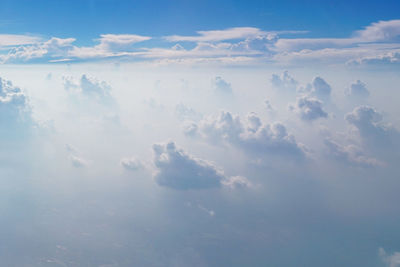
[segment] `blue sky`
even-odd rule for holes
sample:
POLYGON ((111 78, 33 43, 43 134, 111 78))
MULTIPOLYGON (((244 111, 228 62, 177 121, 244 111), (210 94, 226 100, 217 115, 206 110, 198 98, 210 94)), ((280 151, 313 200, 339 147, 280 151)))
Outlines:
POLYGON ((25 33, 44 34, 48 36, 73 37, 87 41, 101 34, 108 33, 129 33, 145 35, 161 36, 175 34, 192 34, 198 30, 208 30, 247 26, 258 27, 267 30, 309 30, 312 37, 346 37, 353 31, 376 21, 396 19, 398 15, 399 1, 363 1, 362 5, 359 1, 226 1, 186 1, 182 0, 164 1, 113 1, 109 0, 37 1, 16 1, 6 0, 1 2, 2 33, 25 33))
POLYGON ((400 96, 400 5, 398 1, 206 1, 4 1, 0 4, 0 266, 105 266, 196 267, 335 266, 400 267, 400 179, 400 111, 398 103, 400 96))

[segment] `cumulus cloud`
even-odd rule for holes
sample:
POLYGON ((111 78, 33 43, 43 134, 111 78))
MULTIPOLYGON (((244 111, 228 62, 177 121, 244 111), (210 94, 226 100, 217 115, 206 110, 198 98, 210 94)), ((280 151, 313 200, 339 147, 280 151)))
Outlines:
POLYGON ((125 158, 121 159, 120 163, 122 167, 126 169, 126 170, 135 171, 143 169, 145 165, 142 161, 134 157, 129 157, 131 158, 125 158))
POLYGON ((345 90, 345 94, 350 97, 353 98, 367 98, 369 95, 370 94, 368 88, 367 90, 366 84, 362 82, 359 80, 358 80, 353 83, 347 88, 345 90))
POLYGON ((289 108, 298 114, 302 120, 308 121, 312 121, 321 118, 326 118, 328 117, 328 113, 324 111, 322 105, 323 103, 320 101, 318 99, 306 96, 305 96, 298 98, 296 104, 291 106, 289 108))
POLYGON ((379 251, 379 255, 385 264, 389 267, 399 267, 400 265, 400 252, 395 252, 391 254, 389 254, 382 248, 380 248, 379 251))
POLYGON ((328 100, 329 100, 330 96, 332 90, 331 87, 323 78, 319 77, 315 77, 312 82, 311 85, 312 85, 312 89, 311 93, 317 97, 318 98, 325 101, 328 100))
POLYGON ((298 86, 298 82, 290 75, 288 71, 284 71, 281 75, 273 74, 271 79, 270 80, 271 84, 276 88, 291 92, 296 92, 298 86))
POLYGON ((24 46, 19 46, 11 49, 7 55, 3 55, 1 58, 3 62, 17 62, 22 61, 24 62, 32 60, 39 60, 39 61, 44 59, 48 61, 60 59, 63 59, 68 56, 69 51, 70 51, 75 47, 71 44, 77 39, 73 38, 59 38, 53 37, 47 41, 24 46))
POLYGON ((71 93, 80 94, 85 96, 91 99, 96 100, 100 102, 111 104, 113 101, 111 94, 111 86, 104 81, 99 81, 93 77, 83 74, 77 82, 73 77, 63 77, 64 87, 65 90, 71 93))
POLYGON ((88 164, 88 162, 87 161, 80 157, 75 155, 71 155, 69 158, 73 167, 78 168, 82 168, 87 166, 88 164))
POLYGON ((220 95, 232 95, 233 93, 233 91, 230 83, 229 83, 222 78, 218 76, 213 80, 213 84, 215 92, 220 95))
POLYGON ((175 106, 175 114, 179 120, 185 121, 186 120, 197 120, 201 118, 201 114, 200 114, 194 110, 194 109, 187 106, 182 103, 180 103, 175 106))
POLYGON ((348 163, 352 165, 364 167, 369 167, 382 166, 383 164, 382 162, 374 158, 366 156, 361 149, 354 145, 349 145, 345 146, 341 145, 329 138, 324 139, 324 143, 328 150, 328 155, 333 157, 340 161, 348 163))
POLYGON ((383 118, 382 114, 372 107, 368 106, 359 106, 345 116, 345 120, 356 128, 363 139, 370 144, 391 145, 398 145, 399 139, 399 132, 392 126, 388 124, 383 123, 383 118))
POLYGON ((13 85, 11 81, 0 78, 0 124, 1 126, 0 133, 8 135, 10 134, 14 135, 23 134, 33 126, 34 122, 32 118, 32 113, 28 97, 24 94, 20 88, 13 85))
MULTIPOLYGON (((226 184, 230 186, 236 184, 240 183, 236 177, 230 178, 225 176, 223 172, 213 164, 205 160, 197 158, 176 147, 175 142, 170 142, 166 144, 153 144, 154 164, 157 169, 157 171, 154 177, 156 181, 159 185, 172 188, 177 190, 202 189, 218 188, 226 184)), ((248 179, 242 178, 243 181, 248 179)))
POLYGON ((355 39, 358 40, 368 42, 391 41, 396 41, 400 35, 400 20, 391 20, 387 21, 381 21, 373 23, 362 30, 356 32, 355 39))
POLYGON ((305 154, 303 145, 296 142, 294 136, 288 133, 286 128, 283 124, 278 122, 270 124, 262 124, 260 119, 255 113, 250 113, 245 124, 243 124, 239 116, 233 115, 229 112, 221 111, 218 116, 211 116, 199 122, 198 130, 201 136, 206 140, 214 144, 224 143, 233 145, 242 149, 247 152, 261 156, 275 156, 277 155, 295 158, 303 158, 305 154))

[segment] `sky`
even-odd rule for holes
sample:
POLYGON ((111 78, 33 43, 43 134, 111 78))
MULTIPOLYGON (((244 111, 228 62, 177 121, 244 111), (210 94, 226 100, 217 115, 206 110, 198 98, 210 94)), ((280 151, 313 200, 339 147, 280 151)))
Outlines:
POLYGON ((0 237, 0 266, 270 266, 400 266, 399 195, 400 125, 399 94, 400 32, 399 1, 393 1, 312 1, 113 1, 109 0, 73 1, 4 1, 0 1, 0 237))

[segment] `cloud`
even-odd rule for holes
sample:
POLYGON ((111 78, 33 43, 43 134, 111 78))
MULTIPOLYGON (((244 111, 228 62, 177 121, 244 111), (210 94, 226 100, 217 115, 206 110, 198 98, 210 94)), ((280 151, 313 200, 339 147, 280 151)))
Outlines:
POLYGON ((99 44, 91 47, 74 47, 72 51, 70 51, 69 56, 83 59, 92 58, 121 57, 119 56, 136 55, 132 51, 132 45, 141 42, 152 39, 150 38, 152 37, 129 34, 102 34, 99 39, 95 40, 100 42, 99 44))
POLYGON ((227 82, 223 79, 221 77, 217 76, 213 81, 214 88, 216 93, 220 95, 232 95, 233 93, 232 89, 231 84, 227 82))
POLYGON ((0 133, 3 137, 7 136, 10 137, 19 135, 27 133, 35 124, 32 117, 32 113, 31 108, 28 97, 24 94, 20 88, 13 85, 11 81, 0 78, 0 133))
POLYGON ((5 46, 11 46, 24 45, 37 43, 41 41, 41 38, 36 36, 25 35, 9 34, 0 34, 0 47, 5 46))
POLYGON ((175 114, 179 120, 185 121, 186 120, 197 120, 201 118, 202 116, 192 108, 188 107, 182 103, 179 103, 179 104, 175 106, 175 114))
POLYGON ((132 158, 125 158, 121 159, 120 163, 122 167, 126 169, 126 170, 135 171, 143 169, 145 165, 138 159, 134 157, 130 157, 132 158))
MULTIPOLYGON (((154 177, 156 182, 160 185, 178 190, 187 190, 191 189, 195 190, 200 189, 205 189, 218 188, 226 184, 228 186, 240 183, 236 177, 230 178, 225 176, 222 170, 218 169, 215 165, 205 160, 197 158, 188 154, 181 149, 177 148, 174 142, 170 142, 166 144, 153 144, 154 164, 157 168, 157 172, 154 177)), ((248 179, 242 178, 242 183, 248 179)))
POLYGON ((383 118, 382 114, 372 107, 368 106, 359 106, 354 109, 351 113, 346 114, 345 119, 348 123, 354 126, 358 131, 361 136, 368 142, 384 144, 388 145, 397 139, 399 133, 397 131, 394 127, 388 124, 385 124, 382 122, 383 118))
POLYGON ((298 84, 298 82, 290 75, 288 71, 284 71, 280 76, 276 74, 272 74, 272 76, 270 80, 271 84, 276 88, 290 92, 296 92, 298 84))
POLYGON ((391 20, 387 21, 381 21, 373 23, 362 30, 356 32, 354 39, 361 41, 367 42, 371 42, 394 41, 399 41, 398 37, 400 36, 400 20, 391 20))
POLYGON ((237 27, 235 28, 231 28, 223 30, 198 31, 198 36, 187 36, 173 35, 164 37, 166 41, 173 42, 183 41, 194 42, 215 42, 229 40, 237 39, 256 38, 260 36, 268 36, 271 38, 275 37, 273 33, 269 33, 253 27, 237 27))
POLYGON ((14 62, 36 60, 41 60, 45 59, 49 60, 59 58, 63 58, 68 56, 69 51, 71 51, 74 47, 71 43, 75 42, 75 38, 65 38, 65 39, 53 37, 47 41, 26 46, 19 46, 10 50, 7 55, 3 55, 0 57, 3 62, 14 62))
POLYGON ((361 149, 353 145, 343 146, 337 143, 329 138, 324 139, 324 143, 328 150, 328 154, 333 157, 340 161, 348 163, 352 165, 364 167, 370 167, 383 166, 382 162, 374 158, 366 156, 361 150, 361 149))
POLYGON ((321 100, 329 100, 330 96, 332 90, 331 87, 323 78, 319 77, 315 77, 312 82, 312 89, 311 93, 321 100))
POLYGON ((321 118, 327 118, 328 116, 327 112, 324 111, 322 107, 322 102, 315 98, 305 96, 298 98, 296 104, 291 106, 289 108, 298 114, 302 120, 308 121, 312 121, 321 118))
POLYGON ((264 31, 258 28, 250 27, 238 27, 221 30, 198 31, 196 35, 188 36, 174 35, 163 37, 162 41, 173 42, 191 42, 196 44, 191 50, 178 43, 167 49, 163 44, 147 46, 144 42, 141 46, 135 45, 151 39, 153 37, 130 34, 103 34, 94 40, 95 44, 91 46, 78 46, 71 44, 75 41, 74 37, 65 39, 53 37, 49 40, 44 42, 36 37, 20 35, 0 35, 0 47, 2 39, 4 44, 14 44, 7 53, 0 55, 2 62, 16 63, 27 62, 53 62, 103 60, 113 58, 117 58, 121 60, 150 61, 156 64, 209 64, 248 65, 272 63, 287 64, 321 63, 328 64, 338 63, 352 65, 356 64, 373 63, 387 64, 399 62, 400 44, 400 20, 377 21, 345 38, 280 38, 285 34, 299 34, 305 31, 264 31))
POLYGON ((379 248, 379 255, 383 261, 384 262, 386 263, 388 267, 399 267, 400 265, 400 252, 395 252, 392 254, 388 254, 383 248, 379 248))
POLYGON ((113 99, 111 95, 111 90, 112 90, 111 86, 104 81, 99 81, 93 77, 83 74, 77 82, 73 77, 63 77, 64 87, 65 90, 73 94, 83 95, 89 99, 95 100, 102 103, 107 104, 113 104, 113 99))
POLYGON ((213 144, 221 144, 225 143, 230 144, 242 149, 246 152, 260 156, 285 156, 291 158, 301 158, 305 157, 304 146, 296 142, 294 136, 288 133, 285 126, 281 123, 277 122, 270 124, 262 124, 260 119, 255 113, 250 113, 247 118, 246 127, 242 122, 239 116, 233 115, 229 112, 221 111, 218 116, 212 116, 199 122, 198 131, 203 138, 213 144))
POLYGON ((364 83, 359 80, 353 82, 349 87, 345 89, 345 94, 350 97, 353 98, 367 98, 369 95, 370 94, 367 88, 365 83, 364 83))
POLYGON ((74 155, 71 155, 69 158, 72 164, 75 168, 82 168, 87 166, 88 164, 88 162, 82 158, 79 157, 74 155))

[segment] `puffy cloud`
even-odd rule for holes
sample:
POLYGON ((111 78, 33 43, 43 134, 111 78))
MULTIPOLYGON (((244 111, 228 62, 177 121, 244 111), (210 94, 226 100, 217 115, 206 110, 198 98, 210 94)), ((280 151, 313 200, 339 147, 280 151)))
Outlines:
POLYGON ((336 142, 329 138, 328 138, 323 141, 328 150, 328 155, 332 156, 340 161, 348 163, 354 165, 364 167, 369 167, 382 166, 383 164, 382 162, 374 158, 366 156, 361 150, 361 149, 353 145, 342 146, 336 142))
POLYGON ((230 83, 226 82, 225 80, 218 76, 213 80, 214 89, 217 94, 225 95, 229 95, 233 94, 232 88, 230 83))
POLYGON ((249 183, 247 179, 234 177, 230 178, 225 176, 222 170, 218 169, 215 165, 205 160, 197 158, 188 154, 181 149, 177 148, 174 142, 170 142, 166 144, 153 144, 154 160, 154 164, 157 168, 157 172, 154 177, 156 181, 159 185, 169 187, 178 190, 201 189, 219 188, 223 185, 231 186, 248 185, 249 183))
POLYGON ((175 108, 175 114, 179 120, 196 120, 201 118, 201 115, 192 108, 188 107, 185 105, 181 103, 179 103, 175 108))
POLYGON ((328 114, 323 110, 322 106, 322 102, 315 98, 304 96, 302 97, 298 98, 296 103, 294 106, 290 106, 290 109, 294 111, 300 115, 301 119, 307 121, 311 121, 315 120, 319 118, 327 118, 328 114))
POLYGON ((6 55, 1 58, 3 62, 15 62, 33 60, 33 59, 44 60, 42 59, 50 60, 68 57, 68 53, 75 47, 71 44, 76 40, 73 38, 65 38, 65 39, 53 37, 47 41, 39 43, 35 43, 31 45, 23 46, 19 46, 13 49, 6 55))
POLYGON ((368 42, 391 41, 396 41, 400 35, 400 20, 391 20, 387 21, 381 21, 373 23, 362 30, 356 32, 355 39, 362 41, 368 42))
POLYGON ((298 86, 298 82, 287 72, 289 71, 284 71, 281 75, 273 74, 272 77, 270 81, 273 86, 279 89, 280 89, 291 92, 296 92, 298 86))
POLYGON ((88 164, 88 162, 82 158, 74 155, 72 155, 69 157, 72 164, 75 168, 82 168, 87 166, 88 164))
POLYGON ((121 159, 120 163, 122 167, 126 169, 126 170, 135 171, 140 170, 144 168, 144 163, 140 160, 134 157, 130 157, 132 158, 125 158, 121 159))
POLYGON ((240 176, 233 176, 228 179, 223 180, 222 183, 225 186, 231 189, 237 189, 248 188, 253 186, 246 177, 240 176))
POLYGON ((312 82, 312 94, 314 95, 320 99, 324 100, 328 100, 330 97, 331 91, 332 91, 331 87, 323 78, 319 77, 315 77, 312 82))
POLYGON ((215 117, 210 117, 199 122, 199 132, 204 139, 214 144, 227 143, 240 148, 247 152, 262 156, 275 156, 277 155, 295 158, 303 158, 305 154, 303 145, 297 143, 293 135, 288 133, 285 126, 278 122, 270 124, 262 124, 260 119, 253 113, 249 114, 247 121, 247 128, 242 122, 239 116, 233 115, 229 112, 221 111, 219 115, 215 117))
POLYGON ((83 158, 80 154, 80 153, 76 148, 69 144, 66 144, 65 148, 68 154, 68 158, 70 161, 73 167, 78 168, 83 168, 88 166, 89 162, 83 158))
POLYGON ((359 132, 362 137, 369 141, 375 141, 380 143, 384 142, 388 142, 392 141, 393 135, 398 135, 397 130, 390 125, 387 125, 382 122, 383 116, 376 110, 372 107, 368 106, 359 106, 354 109, 351 113, 346 114, 345 119, 346 121, 358 129, 359 132))
POLYGON ((194 122, 190 121, 186 121, 183 125, 183 132, 186 136, 190 136, 192 137, 197 135, 198 133, 198 125, 194 122))
POLYGON ((399 267, 400 265, 400 252, 394 252, 393 254, 389 254, 382 248, 380 248, 379 251, 379 255, 385 264, 389 267, 399 267))
POLYGON ((63 77, 64 89, 72 93, 81 94, 91 99, 107 104, 113 103, 113 99, 111 95, 111 86, 104 81, 99 81, 96 79, 85 74, 83 74, 79 80, 80 81, 76 81, 73 77, 63 77))
POLYGON ((357 82, 352 83, 349 87, 345 89, 345 94, 350 97, 355 98, 367 98, 369 95, 370 94, 367 88, 366 87, 365 83, 364 83, 359 80, 355 81, 357 82))
POLYGON ((24 94, 20 88, 13 85, 11 81, 0 78, 0 133, 7 136, 10 134, 14 135, 25 134, 27 130, 31 129, 34 124, 32 117, 31 106, 30 108, 28 97, 24 94))

